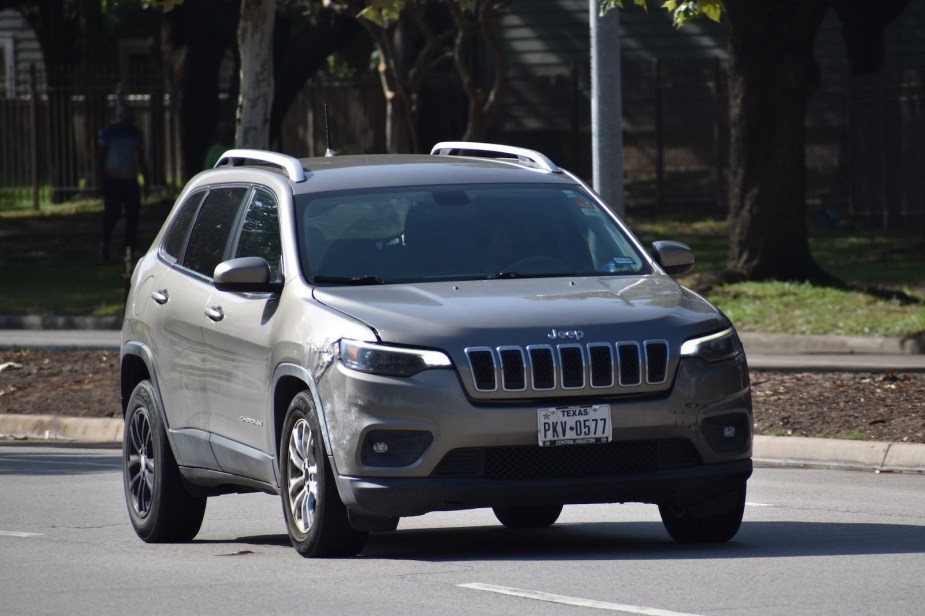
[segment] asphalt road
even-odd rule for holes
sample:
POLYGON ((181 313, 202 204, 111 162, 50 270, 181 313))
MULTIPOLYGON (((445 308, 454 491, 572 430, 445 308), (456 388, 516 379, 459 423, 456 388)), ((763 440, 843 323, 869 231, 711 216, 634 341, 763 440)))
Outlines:
POLYGON ((751 481, 744 528, 732 543, 713 546, 679 546, 668 538, 652 505, 568 506, 556 527, 539 531, 512 531, 501 528, 488 510, 435 514, 402 520, 398 532, 373 536, 359 558, 339 560, 303 560, 288 545, 278 498, 260 494, 228 496, 210 499, 201 535, 191 544, 146 545, 134 536, 123 503, 118 449, 13 443, 0 445, 0 614, 379 614, 574 614, 615 613, 648 614, 919 614, 925 598, 925 475, 759 467, 751 481))

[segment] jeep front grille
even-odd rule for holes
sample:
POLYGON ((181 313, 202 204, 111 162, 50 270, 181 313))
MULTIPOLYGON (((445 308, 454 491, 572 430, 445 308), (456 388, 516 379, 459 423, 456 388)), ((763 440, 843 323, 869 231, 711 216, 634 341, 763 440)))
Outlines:
POLYGON ((642 342, 620 342, 614 343, 598 342, 582 344, 572 343, 553 345, 483 347, 465 348, 475 389, 479 392, 539 392, 561 390, 564 394, 589 389, 615 389, 620 391, 637 386, 663 384, 668 380, 669 350, 667 342, 661 339, 642 342))

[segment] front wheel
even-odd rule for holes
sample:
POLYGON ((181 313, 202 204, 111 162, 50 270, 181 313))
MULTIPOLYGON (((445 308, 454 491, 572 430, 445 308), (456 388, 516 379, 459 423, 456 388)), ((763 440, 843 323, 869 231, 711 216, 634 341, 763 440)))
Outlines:
POLYGON ((123 440, 123 479, 125 496, 131 522, 137 535, 148 543, 189 541, 199 532, 204 515, 207 498, 193 496, 186 490, 175 459, 167 439, 166 431, 156 408, 155 391, 150 381, 144 380, 137 385, 130 398, 126 412, 123 440))
POLYGON ((671 538, 680 543, 714 543, 730 541, 739 530, 743 517, 746 498, 746 482, 742 480, 736 489, 722 493, 701 504, 688 507, 677 507, 670 504, 659 504, 659 511, 664 525, 671 538))
POLYGON ((332 469, 328 463, 316 409, 308 393, 300 392, 292 401, 285 417, 280 445, 280 468, 282 504, 290 540, 298 552, 305 557, 354 556, 365 546, 368 533, 356 530, 350 525, 347 511, 338 494, 332 469))
POLYGON ((496 517, 505 527, 518 529, 533 528, 543 528, 553 525, 557 520, 563 508, 561 504, 540 506, 494 507, 493 511, 496 517))

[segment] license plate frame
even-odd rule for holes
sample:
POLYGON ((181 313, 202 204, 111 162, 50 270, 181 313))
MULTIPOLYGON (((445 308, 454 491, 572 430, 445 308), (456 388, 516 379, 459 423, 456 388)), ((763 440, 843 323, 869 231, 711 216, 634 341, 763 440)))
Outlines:
POLYGON ((599 444, 612 442, 612 420, 610 404, 590 404, 588 405, 573 405, 537 408, 537 434, 540 447, 549 447, 599 444))

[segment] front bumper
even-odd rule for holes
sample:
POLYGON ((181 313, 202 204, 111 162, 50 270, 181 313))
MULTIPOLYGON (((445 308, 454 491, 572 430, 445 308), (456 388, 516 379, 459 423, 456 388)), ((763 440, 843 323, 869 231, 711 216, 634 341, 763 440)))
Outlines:
POLYGON ((495 480, 480 478, 381 478, 338 476, 336 480, 341 498, 350 511, 370 516, 395 517, 419 515, 433 511, 459 510, 485 507, 632 502, 653 503, 669 503, 680 506, 695 504, 732 489, 750 477, 753 463, 750 458, 730 462, 664 470, 644 474, 581 479, 495 480))
MULTIPOLYGON (((389 378, 349 371, 337 363, 321 383, 321 399, 329 401, 322 409, 326 444, 336 475, 384 482, 400 479, 427 479, 439 474, 439 466, 454 451, 471 448, 538 447, 537 409, 549 405, 606 403, 611 405, 614 441, 627 442, 676 440, 687 442, 697 451, 698 464, 712 465, 750 458, 752 414, 749 383, 744 355, 737 359, 713 364, 697 360, 682 361, 671 388, 661 395, 605 399, 589 396, 553 400, 537 399, 518 405, 477 405, 466 399, 454 371, 433 369, 408 378, 389 378), (384 430, 429 433, 434 439, 415 463, 396 467, 366 465, 360 449, 371 432, 384 430), (726 427, 733 425, 736 438, 728 439, 723 436, 726 427)), ((664 468, 658 467, 629 473, 619 471, 620 476, 664 468)))

